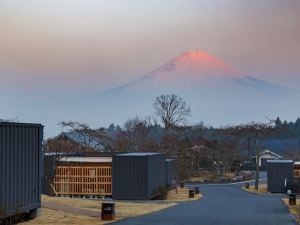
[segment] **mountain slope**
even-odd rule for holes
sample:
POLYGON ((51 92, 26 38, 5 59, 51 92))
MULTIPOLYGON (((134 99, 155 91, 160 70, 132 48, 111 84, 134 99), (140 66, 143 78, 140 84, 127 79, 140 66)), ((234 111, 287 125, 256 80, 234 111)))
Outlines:
POLYGON ((134 90, 142 90, 154 88, 156 89, 174 91, 180 89, 189 89, 196 86, 199 87, 210 85, 210 88, 224 86, 231 84, 245 87, 255 89, 255 91, 260 91, 276 93, 292 91, 287 88, 264 81, 253 77, 247 76, 237 69, 227 64, 218 58, 211 56, 204 52, 198 51, 193 51, 184 53, 144 76, 130 83, 106 91, 105 93, 113 93, 134 90))
POLYGON ((136 80, 121 86, 112 89, 100 94, 93 96, 93 102, 98 102, 105 105, 99 112, 110 118, 111 121, 123 121, 136 115, 142 116, 153 113, 153 102, 158 95, 170 93, 179 95, 191 106, 192 112, 192 116, 191 121, 197 121, 202 120, 213 125, 223 125, 256 120, 260 121, 265 120, 266 117, 273 118, 277 116, 294 119, 298 116, 296 112, 300 110, 297 102, 300 96, 299 93, 288 88, 265 81, 249 76, 219 59, 201 51, 192 51, 184 53, 149 73, 136 80))
POLYGON ((207 54, 208 53, 197 51, 193 51, 184 53, 142 77, 134 81, 129 83, 110 90, 108 92, 112 92, 120 90, 125 90, 129 88, 144 89, 147 85, 149 89, 152 86, 158 86, 162 87, 169 86, 175 88, 177 84, 178 86, 195 84, 195 82, 207 82, 215 80, 216 81, 220 79, 237 78, 241 75, 241 72, 222 61, 221 60, 207 54))

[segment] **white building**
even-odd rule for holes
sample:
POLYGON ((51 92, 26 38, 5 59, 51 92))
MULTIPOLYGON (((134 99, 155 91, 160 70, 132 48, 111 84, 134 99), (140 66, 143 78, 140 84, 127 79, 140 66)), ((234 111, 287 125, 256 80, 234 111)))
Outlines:
MULTIPOLYGON (((261 167, 265 168, 267 163, 267 160, 279 160, 283 159, 283 157, 267 149, 266 150, 260 153, 259 160, 259 167, 261 167)), ((252 159, 256 161, 256 156, 253 156, 252 159)))

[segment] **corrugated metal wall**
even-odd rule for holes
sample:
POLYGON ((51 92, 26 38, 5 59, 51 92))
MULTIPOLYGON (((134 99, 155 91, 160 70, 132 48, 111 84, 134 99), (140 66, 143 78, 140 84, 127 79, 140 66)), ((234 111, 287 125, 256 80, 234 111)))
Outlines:
POLYGON ((164 154, 145 154, 138 155, 138 153, 135 155, 125 154, 115 155, 113 156, 112 171, 112 182, 113 190, 112 197, 115 199, 139 200, 143 200, 150 199, 156 195, 156 189, 160 186, 165 186, 165 158, 164 154))
POLYGON ((165 171, 166 179, 165 177, 166 181, 166 185, 169 187, 175 187, 177 182, 178 177, 177 179, 176 166, 176 161, 173 159, 167 159, 166 162, 166 173, 165 171))
POLYGON ((24 212, 40 207, 40 203, 42 167, 42 151, 43 129, 41 125, 35 124, 7 123, 0 123, 0 218, 2 218, 13 215, 17 213, 24 212))
POLYGON ((158 193, 157 194, 157 189, 160 187, 164 187, 166 186, 165 181, 165 160, 166 158, 164 154, 155 154, 153 155, 149 155, 148 158, 148 177, 149 181, 148 192, 149 196, 148 199, 150 199, 156 197, 158 193))
POLYGON ((55 194, 51 185, 54 186, 54 181, 56 165, 57 157, 56 155, 52 155, 48 156, 44 156, 43 163, 44 164, 43 169, 42 188, 42 194, 48 195, 51 196, 55 194), (52 184, 51 182, 52 180, 52 184))
POLYGON ((112 194, 114 199, 143 199, 147 197, 148 193, 148 177, 147 172, 148 168, 147 157, 117 156, 113 156, 112 169, 112 180, 113 192, 112 194))
POLYGON ((267 162, 267 176, 268 180, 267 181, 267 186, 268 192, 275 193, 284 193, 285 191, 285 179, 288 178, 288 179, 292 178, 293 174, 293 161, 282 160, 281 162, 278 160, 272 162, 272 160, 267 162))

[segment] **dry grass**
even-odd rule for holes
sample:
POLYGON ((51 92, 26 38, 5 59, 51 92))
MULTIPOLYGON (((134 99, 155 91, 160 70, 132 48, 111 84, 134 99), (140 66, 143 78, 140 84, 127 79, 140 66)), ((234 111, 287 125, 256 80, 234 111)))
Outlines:
POLYGON ((88 224, 92 225, 93 224, 104 224, 106 223, 96 218, 78 215, 73 214, 55 210, 44 208, 42 208, 38 211, 40 211, 40 215, 36 218, 32 220, 20 223, 20 224, 27 225, 31 224, 35 225, 56 224, 62 224, 60 225, 67 224, 72 224, 77 225, 84 224, 88 225, 88 224))
MULTIPOLYGON (((116 220, 120 220, 126 218, 139 216, 158 211, 177 205, 176 202, 196 200, 200 199, 203 196, 200 194, 195 196, 195 198, 188 198, 188 188, 178 188, 177 195, 175 189, 171 190, 168 195, 168 199, 164 201, 145 201, 141 202, 127 201, 115 201, 116 216, 116 220)), ((74 214, 56 210, 45 208, 40 208, 40 215, 36 219, 29 221, 21 223, 22 224, 42 224, 40 225, 49 224, 72 224, 76 225, 83 224, 89 225, 96 224, 106 224, 111 222, 106 222, 96 218, 74 214)), ((78 208, 91 210, 99 212, 101 211, 101 200, 78 199, 72 198, 60 198, 56 197, 42 196, 42 201, 52 202, 78 208)))
POLYGON ((230 177, 231 178, 236 176, 235 173, 231 172, 227 172, 222 175, 225 177, 230 177))
POLYGON ((179 188, 178 186, 177 190, 177 194, 176 191, 176 189, 170 190, 168 196, 167 201, 175 201, 179 202, 184 201, 189 201, 198 200, 202 198, 202 194, 195 194, 195 197, 193 198, 189 198, 189 192, 188 188, 179 188))
MULTIPOLYGON (((41 208, 41 215, 35 219, 21 224, 25 224, 83 224, 105 224, 110 222, 104 222, 99 219, 86 216, 77 215, 60 211, 45 208, 41 208)), ((139 216, 158 211, 177 205, 177 203, 171 202, 154 202, 156 201, 138 202, 114 201, 116 209, 116 220, 120 220, 126 218, 139 216)), ((102 201, 89 200, 85 199, 59 198, 46 196, 42 196, 42 201, 47 201, 74 207, 84 209, 92 210, 100 212, 101 210, 101 205, 102 201)))
POLYGON ((192 177, 188 180, 191 182, 201 182, 199 183, 205 182, 203 181, 208 179, 201 176, 195 176, 197 177, 192 177))
POLYGON ((242 187, 243 190, 251 193, 261 194, 265 194, 269 193, 267 191, 267 184, 262 184, 258 186, 258 190, 256 190, 254 185, 250 185, 249 188, 250 189, 246 189, 245 187, 242 187))
MULTIPOLYGON (((118 201, 114 201, 115 203, 116 217, 117 219, 121 219, 129 217, 133 217, 146 214, 157 211, 176 205, 175 203, 157 203, 153 201, 141 202, 136 202, 118 201)), ((57 198, 53 197, 43 196, 41 200, 58 203, 75 207, 85 209, 99 211, 100 213, 101 209, 101 203, 104 201, 99 201, 83 199, 65 198, 57 198)))
MULTIPOLYGON (((200 176, 191 177, 189 180, 191 182, 198 182, 203 183, 201 182, 208 181, 213 182, 217 181, 217 178, 219 177, 214 176, 211 172, 203 171, 200 175, 200 176)), ((227 172, 223 174, 222 178, 231 178, 235 177, 235 174, 231 172, 227 172)))
POLYGON ((300 203, 298 200, 297 203, 295 206, 290 206, 289 203, 289 199, 287 198, 283 198, 285 199, 282 199, 284 203, 289 209, 290 214, 294 215, 295 217, 296 222, 300 224, 300 203))

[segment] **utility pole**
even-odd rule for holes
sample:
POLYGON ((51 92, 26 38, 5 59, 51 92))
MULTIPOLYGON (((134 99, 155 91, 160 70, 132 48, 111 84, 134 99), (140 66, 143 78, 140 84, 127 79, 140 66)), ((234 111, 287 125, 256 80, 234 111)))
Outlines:
POLYGON ((255 182, 255 190, 258 190, 259 180, 259 159, 260 155, 259 146, 257 143, 257 131, 256 134, 255 140, 256 154, 256 167, 255 182))

